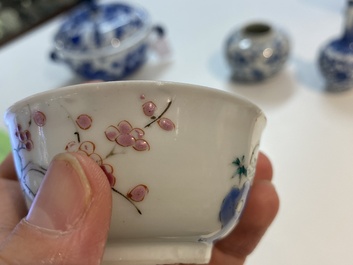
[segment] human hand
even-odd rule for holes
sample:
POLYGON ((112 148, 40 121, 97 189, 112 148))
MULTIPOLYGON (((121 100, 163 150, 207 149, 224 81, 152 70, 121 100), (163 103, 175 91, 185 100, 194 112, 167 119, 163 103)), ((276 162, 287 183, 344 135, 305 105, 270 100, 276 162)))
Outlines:
MULTIPOLYGON (((15 171, 11 155, 0 165, 0 263, 11 264, 88 264, 100 264, 104 249, 110 222, 112 203, 110 187, 105 175, 99 167, 88 158, 77 154, 64 153, 55 157, 51 164, 31 209, 27 212, 15 171)), ((255 247, 276 215, 279 203, 276 191, 270 182, 272 177, 272 170, 270 162, 264 155, 260 154, 257 171, 252 189, 243 216, 235 230, 226 238, 216 243, 210 264, 215 265, 239 265, 244 263, 246 257, 255 247)))
POLYGON ((273 174, 272 166, 268 158, 262 153, 260 153, 258 159, 256 173, 254 180, 247 202, 246 206, 239 222, 235 229, 225 238, 216 243, 213 249, 212 257, 209 265, 243 265, 247 257, 255 248, 276 216, 279 208, 279 197, 271 181, 273 174))
POLYGON ((16 264, 27 265, 48 264, 87 265, 100 264, 103 254, 111 217, 112 200, 110 186, 105 175, 98 165, 89 158, 75 153, 64 153, 55 157, 50 166, 28 214, 27 212, 15 171, 12 156, 8 156, 0 166, 0 264, 16 264))

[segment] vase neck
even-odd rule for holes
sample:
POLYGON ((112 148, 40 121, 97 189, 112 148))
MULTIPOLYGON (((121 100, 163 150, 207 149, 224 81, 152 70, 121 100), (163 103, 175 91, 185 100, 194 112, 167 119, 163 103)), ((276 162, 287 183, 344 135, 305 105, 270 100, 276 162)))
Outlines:
POLYGON ((344 38, 347 39, 353 40, 353 0, 347 0, 347 5, 345 17, 344 34, 344 38))

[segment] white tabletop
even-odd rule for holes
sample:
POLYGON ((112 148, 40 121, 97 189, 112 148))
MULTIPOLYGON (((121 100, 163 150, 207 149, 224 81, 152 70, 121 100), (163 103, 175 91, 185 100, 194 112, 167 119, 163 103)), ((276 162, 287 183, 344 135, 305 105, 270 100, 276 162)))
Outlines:
MULTIPOLYGON (((305 264, 312 265, 353 264, 353 161, 353 90, 335 94, 323 92, 323 81, 317 69, 317 55, 319 47, 328 40, 339 35, 342 29, 345 0, 266 0, 241 1, 221 0, 183 0, 173 1, 151 0, 139 0, 147 8, 155 21, 165 26, 174 53, 172 60, 163 63, 151 61, 130 79, 152 79, 185 82, 208 86, 235 92, 248 98, 260 106, 268 116, 268 124, 262 139, 262 150, 270 156, 274 165, 274 180, 281 198, 281 206, 278 216, 261 243, 248 260, 248 265, 292 265, 305 264), (230 72, 223 56, 224 40, 232 29, 255 20, 267 21, 286 30, 291 37, 292 45, 291 57, 285 69, 276 77, 264 83, 253 85, 241 85, 230 82, 230 72)), ((37 92, 80 82, 64 65, 53 63, 47 56, 52 47, 52 37, 60 22, 60 17, 0 49, 0 114, 2 115, 10 104, 24 97, 37 92)), ((1 119, 0 127, 6 127, 1 119)))

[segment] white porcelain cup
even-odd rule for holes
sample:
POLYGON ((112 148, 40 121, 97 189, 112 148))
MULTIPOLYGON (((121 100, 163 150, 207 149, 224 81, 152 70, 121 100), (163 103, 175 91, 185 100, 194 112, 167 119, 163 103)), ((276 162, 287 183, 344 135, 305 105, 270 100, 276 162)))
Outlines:
POLYGON ((84 84, 52 90, 32 96, 16 103, 8 109, 5 117, 10 133, 17 172, 28 206, 32 203, 51 160, 56 154, 64 152, 80 152, 92 158, 104 170, 111 185, 113 204, 111 226, 103 264, 144 264, 207 263, 210 257, 213 242, 230 232, 238 221, 254 176, 261 134, 266 122, 265 117, 260 109, 248 101, 228 92, 200 86, 177 83, 149 81, 121 81, 117 82, 84 84))

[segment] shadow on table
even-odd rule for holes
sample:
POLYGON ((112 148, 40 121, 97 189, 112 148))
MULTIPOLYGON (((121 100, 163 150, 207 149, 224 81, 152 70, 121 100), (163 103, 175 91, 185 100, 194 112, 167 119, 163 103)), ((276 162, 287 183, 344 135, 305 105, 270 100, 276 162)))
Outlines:
POLYGON ((353 112, 353 104, 350 103, 353 102, 353 88, 345 91, 333 91, 329 89, 325 86, 325 81, 319 70, 318 66, 317 61, 306 61, 300 58, 296 58, 293 60, 295 68, 295 75, 297 80, 306 87, 316 92, 320 98, 321 102, 321 106, 323 106, 328 110, 341 113, 339 115, 347 115, 350 120, 353 112))
POLYGON ((278 107, 283 104, 294 94, 296 89, 295 82, 291 73, 292 71, 288 65, 280 72, 275 76, 259 83, 242 83, 234 82, 231 78, 231 71, 222 53, 220 52, 216 52, 209 58, 209 71, 218 79, 226 82, 224 88, 229 91, 232 91, 249 99, 262 106, 267 106, 278 107))
POLYGON ((235 92, 250 99, 263 106, 279 107, 287 102, 295 92, 295 84, 293 79, 288 69, 284 69, 274 77, 263 82, 258 84, 248 84, 236 83, 229 81, 226 86, 227 90, 235 92))
POLYGON ((328 95, 341 94, 349 91, 333 89, 325 85, 325 80, 320 72, 319 67, 317 61, 306 61, 300 58, 294 58, 293 61, 295 68, 295 76, 299 83, 312 90, 316 92, 326 94, 328 95))
POLYGON ((317 66, 317 61, 306 61, 301 58, 295 56, 292 60, 294 65, 295 71, 295 76, 299 83, 303 84, 304 86, 309 88, 317 92, 328 92, 325 87, 324 80, 319 71, 318 64, 317 66))

